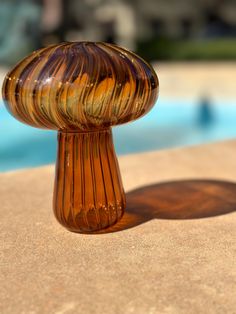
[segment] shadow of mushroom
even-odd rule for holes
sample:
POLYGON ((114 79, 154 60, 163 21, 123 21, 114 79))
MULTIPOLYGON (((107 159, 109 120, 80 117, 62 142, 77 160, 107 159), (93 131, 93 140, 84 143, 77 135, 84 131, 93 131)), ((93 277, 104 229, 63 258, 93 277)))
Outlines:
POLYGON ((127 207, 124 215, 120 221, 115 225, 97 233, 106 233, 119 231, 131 228, 153 219, 198 219, 227 214, 236 210, 236 183, 224 181, 210 180, 191 180, 173 181, 155 184, 138 188, 127 193, 127 207))

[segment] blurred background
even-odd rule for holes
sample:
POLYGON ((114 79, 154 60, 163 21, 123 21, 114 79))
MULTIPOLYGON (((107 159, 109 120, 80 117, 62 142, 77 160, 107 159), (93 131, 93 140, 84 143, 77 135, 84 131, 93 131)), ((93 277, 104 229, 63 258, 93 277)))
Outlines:
MULTIPOLYGON (((136 52, 151 63, 157 72, 160 82, 160 96, 157 104, 147 116, 135 122, 113 129, 117 154, 123 154, 197 144, 236 137, 236 1, 230 0, 89 0, 0 0, 0 78, 1 82, 10 67, 32 51, 45 46, 63 41, 103 41, 118 44, 136 52)), ((56 157, 56 132, 35 129, 21 124, 7 113, 0 99, 0 172, 25 167, 36 166, 54 162, 56 157)))

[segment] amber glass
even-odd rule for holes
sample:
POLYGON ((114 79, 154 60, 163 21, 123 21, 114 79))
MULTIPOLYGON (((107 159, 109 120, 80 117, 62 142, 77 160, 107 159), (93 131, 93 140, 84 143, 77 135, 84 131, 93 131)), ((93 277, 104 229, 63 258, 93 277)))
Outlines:
POLYGON ((54 212, 59 222, 67 228, 73 231, 89 232, 105 228, 113 224, 120 219, 124 211, 125 203, 125 197, 118 164, 115 154, 112 140, 111 129, 87 132, 58 132, 58 156, 56 170, 54 197, 54 212))
POLYGON ((31 54, 16 65, 7 75, 4 81, 2 94, 6 107, 14 117, 27 124, 37 127, 59 130, 58 140, 59 144, 54 197, 54 211, 57 218, 64 226, 71 230, 81 232, 91 232, 113 225, 123 214, 125 203, 125 199, 119 171, 113 147, 110 127, 137 119, 151 109, 157 99, 158 91, 158 79, 152 67, 137 55, 123 48, 111 44, 87 42, 75 42, 56 45, 41 49, 31 54))

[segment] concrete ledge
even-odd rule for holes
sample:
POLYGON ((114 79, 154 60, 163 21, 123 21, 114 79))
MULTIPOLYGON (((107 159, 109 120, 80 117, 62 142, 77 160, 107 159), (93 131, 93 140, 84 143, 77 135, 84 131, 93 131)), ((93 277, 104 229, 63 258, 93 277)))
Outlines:
POLYGON ((0 175, 1 233, 0 312, 5 314, 12 313, 172 313, 234 313, 236 306, 235 290, 236 278, 235 262, 236 258, 236 182, 236 140, 195 147, 125 156, 119 159, 125 187, 128 193, 128 204, 127 213, 116 228, 106 233, 93 235, 84 235, 71 233, 62 228, 54 219, 51 207, 54 173, 54 166, 10 172, 0 175))

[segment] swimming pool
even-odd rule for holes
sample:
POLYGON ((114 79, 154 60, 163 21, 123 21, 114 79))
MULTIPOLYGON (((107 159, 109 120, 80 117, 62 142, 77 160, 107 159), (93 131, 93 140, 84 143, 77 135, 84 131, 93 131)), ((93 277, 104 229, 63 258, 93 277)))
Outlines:
MULTIPOLYGON (((114 142, 118 155, 173 147, 190 145, 236 137, 236 106, 232 103, 222 103, 202 104, 192 101, 176 101, 160 99, 157 104, 147 115, 140 119, 131 123, 113 128, 114 142)), ((56 132, 37 129, 22 124, 13 118, 6 110, 4 106, 0 103, 0 171, 6 171, 21 168, 37 166, 55 162, 56 154, 56 132)))

